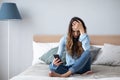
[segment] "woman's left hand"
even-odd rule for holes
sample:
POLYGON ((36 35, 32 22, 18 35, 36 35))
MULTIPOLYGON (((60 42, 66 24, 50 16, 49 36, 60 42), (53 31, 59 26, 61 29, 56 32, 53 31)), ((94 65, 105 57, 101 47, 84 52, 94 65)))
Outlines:
POLYGON ((85 31, 81 22, 79 20, 78 22, 78 30, 79 30, 81 34, 85 33, 85 31))
POLYGON ((73 30, 76 31, 78 30, 80 33, 81 34, 85 33, 85 31, 81 22, 78 20, 79 21, 74 21, 72 25, 73 26, 73 30))

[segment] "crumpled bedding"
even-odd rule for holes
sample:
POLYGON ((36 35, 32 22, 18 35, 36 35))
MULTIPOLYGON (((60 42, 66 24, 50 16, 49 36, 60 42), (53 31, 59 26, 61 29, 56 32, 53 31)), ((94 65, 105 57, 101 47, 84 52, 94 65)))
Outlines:
POLYGON ((92 65, 91 68, 92 66, 92 71, 94 72, 93 74, 85 75, 76 74, 72 75, 71 76, 67 78, 51 77, 48 76, 49 70, 49 65, 45 64, 43 64, 39 63, 41 64, 36 64, 30 67, 26 70, 20 74, 10 79, 11 80, 59 80, 57 79, 62 80, 85 80, 83 79, 88 80, 109 80, 107 79, 112 80, 120 80, 120 66, 113 66, 97 65, 92 65))

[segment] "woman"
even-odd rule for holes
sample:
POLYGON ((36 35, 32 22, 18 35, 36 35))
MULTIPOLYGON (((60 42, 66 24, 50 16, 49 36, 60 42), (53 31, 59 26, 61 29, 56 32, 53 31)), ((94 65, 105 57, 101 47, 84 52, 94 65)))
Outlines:
POLYGON ((60 41, 58 52, 57 54, 61 57, 62 57, 64 49, 66 52, 66 65, 64 65, 61 63, 63 62, 59 60, 61 59, 56 58, 55 57, 53 61, 50 65, 50 70, 51 70, 49 74, 49 76, 54 77, 68 77, 73 74, 77 73, 81 74, 85 73, 87 74, 92 73, 91 68, 91 56, 89 52, 90 47, 90 43, 89 38, 86 32, 86 27, 83 21, 83 20, 78 17, 73 17, 70 22, 68 30, 68 34, 62 37, 60 41))

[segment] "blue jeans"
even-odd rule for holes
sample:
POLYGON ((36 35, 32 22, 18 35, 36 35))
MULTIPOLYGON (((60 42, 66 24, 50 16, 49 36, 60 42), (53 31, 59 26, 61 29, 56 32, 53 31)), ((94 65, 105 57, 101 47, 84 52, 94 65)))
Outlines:
POLYGON ((53 71, 60 74, 64 74, 65 73, 69 70, 73 73, 83 74, 84 73, 91 70, 91 56, 89 51, 84 51, 80 57, 81 58, 78 58, 74 64, 70 66, 66 66, 62 64, 55 69, 54 69, 52 64, 49 65, 51 66, 49 66, 51 71, 53 71))

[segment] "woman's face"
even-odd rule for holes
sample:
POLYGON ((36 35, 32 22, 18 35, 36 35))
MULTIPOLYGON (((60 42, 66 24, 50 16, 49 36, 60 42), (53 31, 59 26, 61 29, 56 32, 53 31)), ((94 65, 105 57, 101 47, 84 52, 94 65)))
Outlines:
POLYGON ((77 21, 73 21, 72 26, 72 33, 74 38, 77 38, 80 34, 80 33, 78 29, 78 27, 79 23, 77 21))

